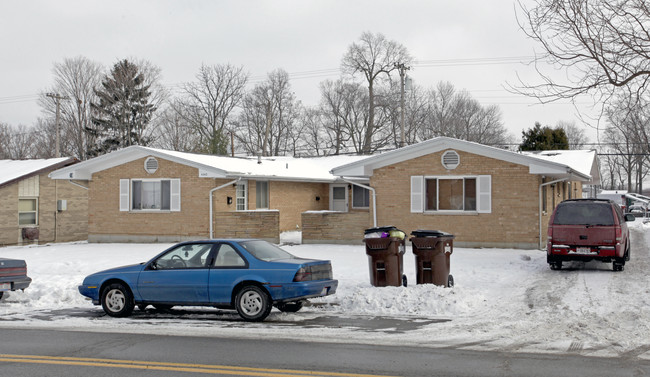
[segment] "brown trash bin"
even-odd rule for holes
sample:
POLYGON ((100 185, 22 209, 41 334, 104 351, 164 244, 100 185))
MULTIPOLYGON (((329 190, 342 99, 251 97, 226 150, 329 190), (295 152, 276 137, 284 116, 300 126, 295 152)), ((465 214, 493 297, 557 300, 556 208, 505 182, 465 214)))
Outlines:
POLYGON ((453 240, 455 236, 448 233, 435 230, 418 230, 412 232, 410 240, 412 244, 412 250, 416 258, 416 284, 433 284, 446 287, 453 287, 454 283, 453 277, 450 273, 450 256, 453 252, 453 240))
MULTIPOLYGON (((404 238, 392 237, 383 237, 379 238, 364 238, 364 242, 366 246, 366 253, 368 256, 369 263, 370 281, 371 285, 378 287, 391 286, 407 286, 407 281, 406 277, 403 273, 403 256, 405 252, 405 242, 404 238)), ((378 229, 384 230, 388 228, 373 228, 366 230, 366 235, 378 229)))

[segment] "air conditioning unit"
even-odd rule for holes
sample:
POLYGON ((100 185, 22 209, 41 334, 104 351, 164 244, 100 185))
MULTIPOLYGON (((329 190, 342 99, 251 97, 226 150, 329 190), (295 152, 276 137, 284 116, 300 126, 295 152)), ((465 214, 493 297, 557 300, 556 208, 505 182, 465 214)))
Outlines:
POLYGON ((57 200, 57 210, 59 211, 63 211, 67 210, 67 200, 57 200))

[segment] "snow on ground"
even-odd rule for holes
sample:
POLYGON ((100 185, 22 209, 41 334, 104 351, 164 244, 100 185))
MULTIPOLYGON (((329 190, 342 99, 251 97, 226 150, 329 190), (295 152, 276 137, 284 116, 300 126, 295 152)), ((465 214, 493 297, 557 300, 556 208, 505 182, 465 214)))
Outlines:
POLYGON ((572 352, 587 355, 650 358, 650 259, 650 225, 638 220, 630 224, 632 235, 632 258, 623 272, 613 272, 610 264, 596 262, 571 264, 561 271, 551 271, 546 263, 544 251, 532 250, 455 248, 451 258, 451 271, 457 284, 451 289, 428 285, 415 285, 415 261, 409 246, 404 257, 404 271, 410 282, 408 287, 371 287, 369 280, 368 261, 363 245, 292 245, 299 242, 300 233, 283 234, 284 248, 297 256, 332 260, 335 277, 339 280, 338 292, 332 296, 312 300, 313 304, 294 314, 273 312, 264 323, 248 323, 241 321, 235 313, 200 308, 169 312, 135 311, 133 316, 121 319, 105 316, 100 306, 94 306, 78 293, 77 287, 86 275, 102 269, 146 261, 170 244, 97 244, 79 243, 1 248, 0 257, 26 259, 33 284, 24 292, 8 292, 0 303, 0 327, 53 328, 102 332, 117 331, 175 335, 302 339, 323 341, 442 347, 520 352, 572 352), (395 324, 395 328, 376 328, 358 325, 378 318, 395 324), (415 325, 404 329, 399 328, 404 321, 415 325))

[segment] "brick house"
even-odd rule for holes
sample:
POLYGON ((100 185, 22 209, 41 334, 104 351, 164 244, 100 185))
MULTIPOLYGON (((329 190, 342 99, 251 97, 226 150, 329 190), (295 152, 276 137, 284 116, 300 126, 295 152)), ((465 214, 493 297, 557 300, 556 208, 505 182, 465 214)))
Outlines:
POLYGON ((78 162, 75 158, 55 158, 51 159, 15 160, 0 160, 0 246, 55 242, 66 242, 87 239, 87 216, 88 194, 87 189, 75 182, 57 181, 48 178, 48 173, 60 168, 72 165, 78 162))
MULTIPOLYGON (((379 226, 394 225, 409 234, 412 230, 425 229, 441 230, 454 234, 456 245, 467 247, 539 248, 544 244, 549 214, 559 202, 565 199, 582 197, 583 184, 598 185, 600 181, 596 151, 548 151, 537 153, 519 153, 445 137, 440 137, 333 168, 332 173, 342 179, 367 179, 372 189, 370 211, 371 223, 379 226)), ((303 243, 316 242, 334 242, 338 239, 361 239, 363 233, 346 233, 343 228, 335 237, 327 236, 335 233, 309 233, 306 225, 303 234, 303 243)), ((328 220, 327 216, 305 213, 302 222, 320 222, 321 227, 327 227, 341 219, 328 220)))
MULTIPOLYGON (((51 172, 50 177, 56 180, 74 179, 87 181, 89 189, 88 222, 88 241, 93 242, 173 242, 181 240, 201 238, 260 238, 279 243, 280 231, 302 230, 301 213, 337 211, 362 212, 364 220, 369 218, 368 196, 364 189, 347 190, 348 183, 332 175, 330 171, 333 167, 361 159, 361 157, 339 156, 315 158, 267 157, 246 158, 203 155, 163 150, 138 146, 133 146, 51 172)), ((369 226, 367 219, 360 229, 369 226)), ((360 179, 361 185, 368 180, 360 179)))

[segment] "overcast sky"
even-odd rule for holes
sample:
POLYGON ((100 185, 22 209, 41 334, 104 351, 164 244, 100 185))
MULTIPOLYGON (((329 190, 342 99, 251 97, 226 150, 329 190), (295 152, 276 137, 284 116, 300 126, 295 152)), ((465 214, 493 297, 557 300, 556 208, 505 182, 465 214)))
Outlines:
MULTIPOLYGON (((534 81, 534 69, 524 64, 541 48, 525 37, 516 23, 514 0, 424 0, 420 1, 348 0, 321 0, 213 1, 203 0, 164 1, 114 0, 108 1, 80 0, 34 1, 0 0, 0 123, 32 125, 41 114, 36 99, 38 94, 52 87, 52 64, 77 56, 84 56, 109 68, 121 58, 145 59, 161 68, 164 85, 173 90, 181 83, 193 80, 201 65, 231 64, 243 67, 251 76, 251 85, 261 81, 274 69, 281 68, 288 72, 297 98, 307 105, 315 105, 319 99, 319 82, 338 78, 341 59, 350 44, 358 40, 363 31, 379 33, 404 45, 416 60, 408 73, 417 85, 430 88, 442 81, 449 81, 458 90, 465 89, 483 105, 499 105, 506 128, 520 141, 521 131, 532 127, 536 121, 554 127, 559 120, 574 121, 582 127, 571 104, 534 105, 534 100, 507 92, 504 88, 508 82, 516 84, 518 75, 534 81)), ((587 129, 591 140, 595 141, 593 130, 587 129)))

